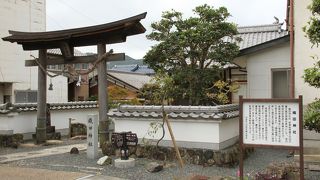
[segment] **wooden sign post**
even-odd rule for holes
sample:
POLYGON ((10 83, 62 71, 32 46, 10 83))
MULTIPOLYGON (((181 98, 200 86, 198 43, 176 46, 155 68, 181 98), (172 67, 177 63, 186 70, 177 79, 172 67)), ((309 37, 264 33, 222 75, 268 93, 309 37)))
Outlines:
POLYGON ((255 147, 278 148, 297 150, 299 150, 300 156, 300 179, 304 180, 304 169, 303 146, 303 121, 302 100, 302 96, 299 96, 299 99, 243 99, 241 95, 239 98, 240 102, 240 118, 239 122, 240 156, 240 179, 243 180, 243 154, 245 147, 255 147))

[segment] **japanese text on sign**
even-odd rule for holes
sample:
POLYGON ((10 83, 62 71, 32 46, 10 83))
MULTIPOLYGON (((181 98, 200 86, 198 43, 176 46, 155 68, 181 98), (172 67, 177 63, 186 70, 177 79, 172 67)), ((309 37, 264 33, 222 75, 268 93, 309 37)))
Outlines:
POLYGON ((272 145, 293 146, 299 146, 299 103, 284 102, 286 103, 250 102, 243 102, 243 143, 246 144, 272 145))

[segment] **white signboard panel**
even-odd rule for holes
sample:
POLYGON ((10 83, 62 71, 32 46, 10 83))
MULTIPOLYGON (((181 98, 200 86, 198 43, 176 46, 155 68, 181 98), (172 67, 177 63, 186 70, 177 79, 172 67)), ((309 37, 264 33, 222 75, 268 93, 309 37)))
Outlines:
POLYGON ((267 145, 290 146, 299 147, 299 103, 297 102, 243 102, 243 144, 263 145, 267 145))

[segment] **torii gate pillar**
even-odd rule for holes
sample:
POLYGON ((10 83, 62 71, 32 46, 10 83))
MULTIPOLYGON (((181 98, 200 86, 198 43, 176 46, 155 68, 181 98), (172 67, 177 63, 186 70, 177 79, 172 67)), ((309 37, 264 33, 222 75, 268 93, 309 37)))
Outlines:
MULTIPOLYGON (((99 111, 99 137, 100 147, 101 147, 103 143, 109 141, 109 131, 107 114, 108 110, 107 101, 108 103, 107 88, 107 83, 106 64, 106 60, 104 60, 99 63, 97 68, 98 70, 98 91, 99 111)), ((106 53, 106 44, 98 44, 97 49, 98 55, 98 59, 106 53)))
POLYGON ((43 68, 47 69, 47 49, 40 49, 39 52, 39 58, 38 75, 38 84, 37 103, 37 117, 36 136, 36 143, 42 143, 46 141, 46 106, 47 94, 46 87, 47 83, 46 78, 46 72, 45 72, 41 69, 40 64, 43 68))

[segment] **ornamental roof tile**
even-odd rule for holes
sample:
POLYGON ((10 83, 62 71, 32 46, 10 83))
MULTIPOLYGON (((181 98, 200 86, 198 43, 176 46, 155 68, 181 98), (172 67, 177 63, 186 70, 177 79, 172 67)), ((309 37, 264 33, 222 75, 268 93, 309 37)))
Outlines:
MULTIPOLYGON (((50 109, 53 110, 59 110, 78 109, 97 108, 98 106, 97 101, 78 101, 80 102, 76 102, 58 103, 50 103, 50 109)), ((37 103, 18 103, 14 104, 9 103, 5 104, 0 105, 0 114, 7 114, 11 112, 21 112, 36 111, 37 109, 37 103)))
MULTIPOLYGON (((169 118, 176 119, 201 119, 216 120, 227 119, 239 116, 238 105, 232 104, 233 105, 210 106, 164 106, 164 109, 167 114, 169 118)), ((162 117, 162 106, 141 106, 123 105, 116 109, 110 110, 108 114, 110 117, 121 118, 158 118, 162 117)))

